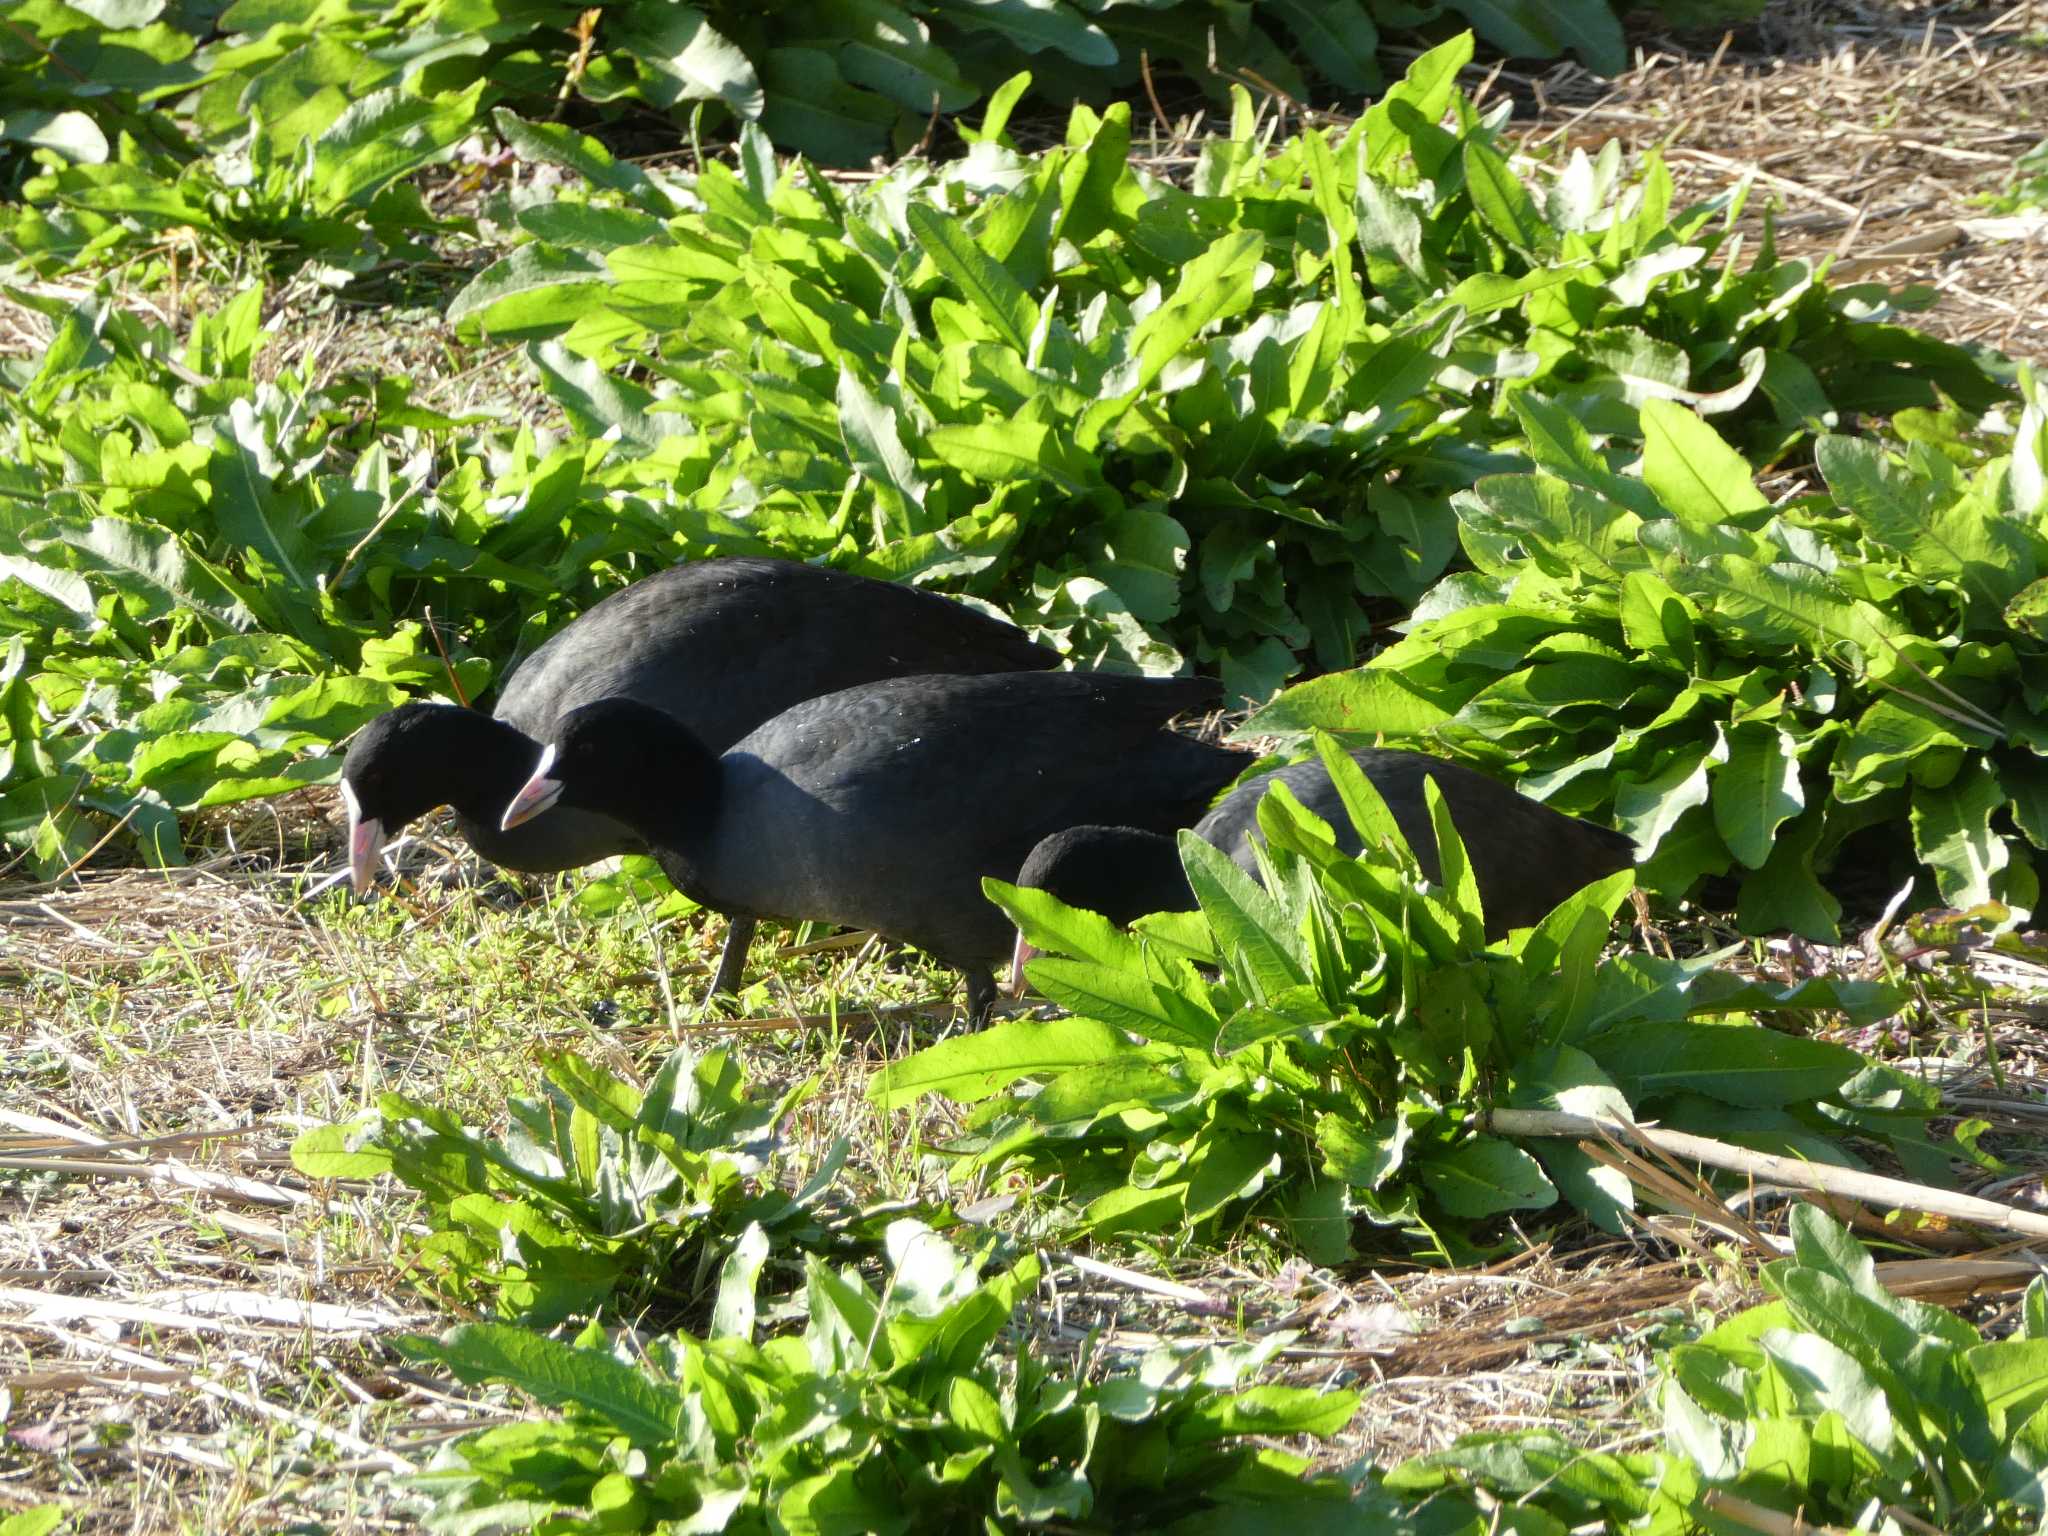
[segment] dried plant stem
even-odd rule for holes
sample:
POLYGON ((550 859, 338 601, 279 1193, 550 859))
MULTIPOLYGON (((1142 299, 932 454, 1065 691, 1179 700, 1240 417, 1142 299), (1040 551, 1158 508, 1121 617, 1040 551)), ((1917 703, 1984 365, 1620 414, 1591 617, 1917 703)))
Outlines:
POLYGON ((1503 1136, 1604 1137, 1633 1142, 1670 1154, 1777 1184, 1844 1196, 1878 1206, 1911 1210, 2039 1237, 2048 1237, 2048 1214, 2026 1211, 1984 1199, 1845 1168, 1754 1151, 1704 1137, 1613 1120, 1552 1111, 1497 1109, 1487 1117, 1488 1128, 1503 1136))

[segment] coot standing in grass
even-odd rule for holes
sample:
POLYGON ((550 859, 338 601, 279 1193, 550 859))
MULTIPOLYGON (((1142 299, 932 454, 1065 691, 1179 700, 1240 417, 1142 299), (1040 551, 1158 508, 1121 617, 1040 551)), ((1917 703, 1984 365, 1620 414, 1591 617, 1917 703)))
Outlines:
MULTIPOLYGON (((1633 863, 1633 844, 1625 835, 1554 810, 1467 766, 1413 752, 1368 747, 1349 754, 1379 792, 1429 880, 1441 876, 1424 790, 1425 779, 1434 777, 1465 848, 1483 906, 1488 939, 1537 922, 1567 895, 1633 863)), ((1032 849, 1014 883, 1047 890, 1065 903, 1100 913, 1122 926, 1150 912, 1190 910, 1197 906, 1173 840, 1156 830, 1105 824, 1074 826, 1054 833, 1032 849)), ((1249 873, 1257 870, 1252 847, 1258 802, 1274 782, 1283 782, 1302 804, 1331 824, 1341 850, 1355 854, 1361 845, 1334 784, 1320 761, 1312 759, 1258 776, 1239 786, 1193 828, 1249 873)), ((1021 966, 1032 951, 1019 935, 1013 957, 1012 986, 1021 987, 1021 966)))
POLYGON ((1213 704, 1221 691, 1213 681, 1064 672, 991 676, 919 676, 872 683, 798 703, 750 733, 720 757, 677 720, 634 700, 606 700, 573 711, 504 815, 510 827, 559 804, 623 819, 648 843, 677 887, 701 903, 735 914, 821 920, 861 927, 916 945, 966 974, 969 1017, 982 1019, 995 995, 992 967, 1010 953, 1011 930, 979 888, 984 875, 1012 879, 1031 849, 1053 831, 1082 822, 1108 822, 1161 832, 1192 823, 1249 759, 1163 728, 1174 714, 1213 704))
MULTIPOLYGON (((1014 627, 942 596, 822 567, 764 558, 720 557, 674 566, 615 592, 545 641, 511 674, 491 715, 453 705, 413 702, 381 716, 357 735, 344 760, 341 787, 348 812, 351 875, 358 894, 368 890, 383 843, 410 821, 443 803, 453 808, 460 831, 476 852, 501 867, 532 872, 559 871, 646 846, 624 821, 594 810, 563 805, 507 831, 499 825, 504 806, 526 781, 565 714, 601 698, 622 697, 654 706, 672 716, 714 754, 801 700, 877 679, 934 672, 999 673, 1047 669, 1058 657, 1014 627)), ((713 985, 714 994, 736 990, 755 924, 750 916, 733 922, 713 985)))

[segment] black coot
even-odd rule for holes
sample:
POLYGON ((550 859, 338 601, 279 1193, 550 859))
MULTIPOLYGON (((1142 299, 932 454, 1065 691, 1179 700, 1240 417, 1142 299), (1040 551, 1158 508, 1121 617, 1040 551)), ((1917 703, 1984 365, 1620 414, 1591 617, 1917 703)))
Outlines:
MULTIPOLYGON (((526 780, 566 713, 603 697, 624 697, 657 706, 715 753, 800 700, 881 678, 928 673, 995 673, 1047 669, 1058 657, 1012 626, 935 594, 820 567, 779 560, 737 557, 697 560, 647 577, 606 598, 539 646, 510 676, 491 715, 451 705, 414 702, 378 718, 357 735, 344 761, 341 785, 349 816, 351 874, 358 893, 368 889, 382 844, 412 819, 442 804, 452 806, 464 838, 485 858, 506 868, 536 872, 563 870, 645 847, 624 822, 591 810, 561 807, 507 832, 498 824, 503 808, 526 780)), ((735 988, 754 924, 734 924, 713 990, 735 988)))
MULTIPOLYGON (((1562 900, 1594 880, 1631 865, 1634 844, 1622 834, 1553 810, 1466 766, 1421 754, 1369 747, 1350 754, 1382 797, 1429 879, 1441 877, 1424 791, 1425 778, 1435 778, 1467 853, 1482 902, 1489 939, 1537 922, 1562 900)), ((1047 890, 1067 904, 1093 910, 1122 926, 1149 912, 1191 910, 1196 905, 1172 838, 1128 825, 1076 825, 1041 841, 1025 860, 1016 883, 1047 890)), ((1356 853, 1361 845, 1334 785, 1321 762, 1311 759, 1248 780, 1208 813, 1193 829, 1249 873, 1257 871, 1252 847, 1258 802, 1274 782, 1283 782, 1302 804, 1330 823, 1344 852, 1356 853)), ((1015 960, 1019 966, 1029 950, 1019 938, 1015 960)))
POLYGON ((966 973, 969 1016, 980 1019, 995 996, 991 968, 1010 953, 1012 930, 979 888, 984 875, 1013 879, 1028 853, 1051 832, 1082 822, 1112 822, 1163 832, 1192 823, 1247 761, 1245 755, 1163 729, 1170 716, 1215 702, 1219 686, 1205 679, 1159 679, 1070 672, 995 676, 919 676, 872 683, 795 704, 718 756, 676 720, 633 700, 607 700, 573 711, 504 815, 511 826, 558 803, 623 819, 648 843, 677 887, 704 904, 735 914, 820 920, 861 927, 916 945, 966 973))

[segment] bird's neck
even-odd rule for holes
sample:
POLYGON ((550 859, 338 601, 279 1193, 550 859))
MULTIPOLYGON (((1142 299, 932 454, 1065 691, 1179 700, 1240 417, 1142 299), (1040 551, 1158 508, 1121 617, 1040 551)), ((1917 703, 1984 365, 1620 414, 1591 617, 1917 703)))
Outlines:
POLYGON ((450 777, 450 806, 467 822, 495 829, 510 802, 527 781, 539 761, 541 745, 511 725, 472 709, 464 712, 464 742, 454 749, 461 757, 450 777))

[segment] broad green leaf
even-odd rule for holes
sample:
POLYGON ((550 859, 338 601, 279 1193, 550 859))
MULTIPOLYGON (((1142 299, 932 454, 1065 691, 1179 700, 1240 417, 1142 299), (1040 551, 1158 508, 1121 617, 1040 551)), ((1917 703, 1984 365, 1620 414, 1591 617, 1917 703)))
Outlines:
POLYGON ((309 594, 315 585, 314 554, 301 524, 312 512, 295 486, 281 490, 274 481, 283 471, 249 400, 237 400, 230 405, 228 430, 217 437, 210 467, 216 521, 222 533, 272 566, 297 591, 309 594))
POLYGON ((1445 1210, 1457 1216, 1480 1220, 1509 1210, 1546 1208, 1555 1203, 1558 1194, 1533 1156, 1507 1141, 1481 1134, 1447 1149, 1432 1151, 1418 1160, 1417 1168, 1424 1186, 1445 1210))
MULTIPOLYGON (((1425 780, 1425 797, 1435 841, 1439 874, 1437 882, 1444 890, 1447 905, 1459 918, 1466 943, 1475 949, 1483 943, 1484 917, 1478 884, 1461 835, 1454 825, 1449 808, 1434 777, 1425 780)), ((1483 837, 1487 829, 1472 827, 1473 835, 1483 837)))
POLYGON ((654 453, 668 436, 687 435, 691 429, 686 418, 670 414, 657 414, 649 408, 655 403, 651 394, 574 355, 558 341, 540 341, 528 347, 527 355, 541 375, 550 395, 590 438, 612 435, 640 456, 654 453))
POLYGON ((106 136, 90 114, 79 111, 52 111, 11 109, 0 115, 0 139, 58 153, 76 164, 102 164, 109 158, 109 146, 106 136))
POLYGON ((1239 728, 1240 736, 1298 738, 1322 729, 1342 740, 1364 745, 1384 734, 1398 739, 1424 737, 1450 717, 1450 713, 1412 689, 1394 670, 1369 667, 1327 675, 1292 687, 1255 712, 1239 728))
POLYGON ((834 52, 820 47, 792 46, 768 49, 760 71, 766 96, 760 122, 775 144, 802 151, 829 165, 861 165, 887 148, 889 127, 899 118, 899 108, 881 96, 850 84, 840 71, 834 52))
POLYGON ((1993 878, 2011 862, 2005 841, 1991 826, 1991 817, 2008 802, 1995 766, 1980 758, 1969 762, 1949 784, 1937 789, 1914 784, 1911 794, 1911 825, 1915 850, 1922 861, 1934 869, 1942 898, 1951 905, 1967 908, 1993 899, 1993 878))
POLYGON ((1665 579, 1715 614, 1729 633, 1761 648, 1800 645, 1824 657, 1835 658, 1844 646, 1850 647, 1849 659, 1867 666, 1872 660, 1889 658, 1895 640, 1902 632, 1894 621, 1869 603, 1849 598, 1823 572, 1808 565, 1786 562, 1764 566, 1737 555, 1712 555, 1694 562, 1676 561, 1663 564, 1665 579))
POLYGON ((1457 76, 1473 58, 1474 42, 1471 32, 1460 32, 1418 57, 1399 80, 1364 114, 1363 169, 1377 175, 1386 175, 1391 165, 1414 149, 1407 122, 1432 126, 1442 120, 1457 90, 1457 76))
POLYGON ((1378 90, 1381 83, 1377 60, 1379 36, 1370 13, 1356 0, 1270 0, 1269 7, 1293 35, 1301 54, 1315 70, 1347 92, 1368 93, 1378 90))
POLYGON ((218 629, 241 631, 254 627, 255 617, 211 565, 194 555, 169 531, 146 524, 102 516, 86 522, 49 518, 21 535, 21 544, 33 553, 59 547, 73 570, 103 579, 108 586, 136 602, 145 621, 158 619, 182 609, 191 611, 218 629))
POLYGON ((1087 494, 1090 466, 1055 428, 1030 421, 989 419, 965 426, 946 426, 933 429, 926 440, 938 459, 979 480, 998 485, 1011 480, 1043 478, 1067 495, 1077 497, 1087 494))
POLYGON ((1864 1067, 1862 1056, 1846 1047, 1779 1033, 1755 1025, 1660 1022, 1623 1024, 1578 1042, 1640 1113, 1654 1113, 1650 1101, 1665 1095, 1689 1091, 1740 1107, 1782 1108, 1829 1095, 1864 1067))
POLYGON ((1256 230, 1237 230, 1221 237, 1183 269, 1173 294, 1132 330, 1127 345, 1130 361, 1105 383, 1105 392, 1127 397, 1148 388, 1175 358, 1209 326, 1242 311, 1252 300, 1264 239, 1256 230))
POLYGON ((1188 1221, 1202 1221, 1228 1204, 1253 1197, 1281 1169, 1282 1160, 1270 1135, 1212 1134, 1204 1138, 1200 1155, 1192 1161, 1185 1199, 1188 1221))
POLYGON ((1116 1030, 1095 1020, 1067 1017, 1046 1023, 1026 1019, 1006 1021, 982 1032, 946 1040, 886 1066, 874 1078, 869 1094, 880 1109, 901 1108, 932 1092, 965 1104, 989 1097, 1022 1076, 1063 1071, 1107 1061, 1130 1049, 1116 1030))
POLYGON ((752 120, 760 116, 765 98, 751 61, 739 46, 718 32, 698 9, 685 3, 660 7, 636 7, 625 12, 617 26, 616 42, 630 50, 641 76, 640 94, 654 107, 671 108, 682 102, 712 100, 721 102, 739 118, 752 120))
POLYGON ((1482 139, 1474 138, 1465 142, 1463 152, 1467 191, 1475 210, 1496 237, 1522 252, 1533 253, 1549 243, 1549 231, 1539 210, 1504 158, 1482 139))
POLYGON ((1835 751, 1830 767, 1842 799, 1861 799, 1883 787, 1904 784, 1910 775, 1926 780, 1931 763, 1943 755, 1958 761, 1964 748, 1989 746, 1989 741, 1973 732, 1965 734, 1950 716, 1905 696, 1883 696, 1874 701, 1848 730, 1835 751))
POLYGON ((630 162, 615 159, 602 143, 557 122, 527 122, 503 106, 493 110, 492 122, 506 142, 528 161, 551 163, 573 171, 593 186, 619 192, 644 211, 662 216, 676 211, 643 170, 630 162))
POLYGON ((1306 961, 1300 950, 1300 941, 1276 900, 1247 876, 1229 857, 1189 830, 1183 830, 1176 839, 1190 884, 1217 938, 1226 961, 1241 965, 1257 999, 1265 1001, 1289 987, 1307 984, 1306 961))
POLYGON ((1924 577, 1954 579, 1983 605, 1978 622, 1987 622, 2037 575, 2036 546, 2014 520, 1976 498, 1943 495, 1934 484, 1894 465, 1879 444, 1866 440, 1828 434, 1816 442, 1816 461, 1835 497, 1855 514, 1863 532, 1902 555, 1924 577))
POLYGON ((1092 125, 1078 156, 1068 159, 1059 172, 1060 210, 1053 237, 1078 247, 1086 244, 1114 222, 1117 189, 1130 175, 1131 123, 1129 103, 1112 103, 1097 120, 1086 107, 1076 104, 1069 125, 1070 145, 1083 125, 1092 125))
POLYGON ((756 1312, 756 1291, 760 1274, 770 1252, 770 1241, 759 1223, 749 1223, 740 1236, 722 1267, 710 1329, 711 1336, 750 1339, 753 1334, 756 1312))
POLYGON ((1193 1406, 1187 1421, 1193 1439, 1200 1441, 1234 1435, 1294 1436, 1303 1434, 1325 1437, 1339 1433, 1350 1423, 1361 1401, 1358 1393, 1347 1391, 1327 1392, 1320 1388, 1267 1385, 1252 1388, 1229 1397, 1213 1398, 1193 1406))
POLYGON ((373 1139, 366 1139, 361 1127, 342 1124, 317 1126, 293 1140, 291 1150, 292 1166, 306 1177, 319 1180, 375 1178, 392 1171, 394 1159, 390 1150, 373 1139))
POLYGON ((643 1371, 620 1363, 601 1349, 574 1347, 509 1324, 472 1323, 455 1327, 436 1341, 412 1335, 395 1341, 398 1349, 413 1360, 442 1365, 468 1384, 503 1381, 554 1407, 574 1406, 599 1418, 638 1447, 651 1448, 674 1443, 684 1402, 674 1388, 664 1387, 643 1371))
POLYGON ((1323 1158, 1323 1171, 1346 1185, 1377 1190, 1391 1175, 1402 1168, 1413 1132, 1406 1118, 1399 1116, 1368 1129, 1345 1117, 1325 1113, 1316 1123, 1316 1145, 1323 1158))
POLYGON ((1796 743, 1784 729, 1765 725, 1741 725, 1728 733, 1728 759, 1711 771, 1714 825, 1736 860, 1754 870, 1768 859, 1778 827, 1804 809, 1805 798, 1800 779, 1796 743))
POLYGON ((2018 1425, 2048 1402, 2048 1338, 2010 1338, 1969 1348, 1964 1356, 1969 1372, 1996 1422, 2018 1425))
POLYGON ((607 274, 603 263, 585 254, 536 244, 522 246, 478 275, 449 303, 447 323, 461 335, 506 341, 555 335, 604 303, 607 274))
POLYGON ((487 84, 479 79, 463 92, 427 99, 396 88, 375 91, 351 103, 312 144, 312 172, 315 195, 329 208, 359 205, 400 177, 440 158, 473 131, 477 105, 487 84))
POLYGON ((940 272, 1019 355, 1027 353, 1036 311, 1031 299, 1002 265, 984 253, 960 221, 922 202, 913 202, 906 211, 906 220, 913 235, 940 272))
POLYGON ((836 54, 841 72, 850 83, 874 90, 920 116, 960 110, 972 104, 979 93, 962 78, 950 56, 931 44, 924 24, 888 0, 819 0, 818 8, 837 43, 836 54))
POLYGON ((984 877, 983 889, 988 898, 1009 915, 1032 946, 1115 968, 1143 972, 1139 949, 1133 939, 1097 913, 1067 906, 1048 891, 1014 886, 1004 881, 984 877))
POLYGON ((851 462, 858 472, 896 492, 909 505, 922 510, 927 488, 903 442, 896 415, 870 391, 843 359, 839 375, 837 398, 840 430, 851 462))
POLYGON ((1145 1038, 1198 1051, 1214 1050, 1218 1026, 1218 1019, 1175 989, 1136 971, 1082 961, 1048 957, 1031 961, 1026 970, 1034 985, 1054 1001, 1075 1012, 1145 1038))
POLYGON ((1826 815, 1817 807, 1779 826, 1763 866, 1743 881, 1737 915, 1744 932, 1759 933, 1787 930, 1824 942, 1834 940, 1842 905, 1819 880, 1813 866, 1814 854, 1826 830, 1826 815))
POLYGON ((1641 859, 1653 855, 1687 811, 1708 804, 1714 770, 1726 761, 1729 751, 1721 728, 1716 726, 1707 746, 1685 745, 1647 776, 1621 775, 1615 793, 1615 820, 1635 842, 1641 859))
POLYGON ((1645 437, 1643 479, 1680 521, 1700 525, 1739 524, 1768 509, 1768 500, 1756 489, 1749 464, 1692 410, 1667 400, 1651 399, 1642 403, 1641 418, 1645 437))
MULTIPOLYGON (((1003 35, 1028 54, 1052 49, 1085 66, 1104 68, 1117 64, 1120 52, 1107 33, 1090 21, 1069 0, 960 0, 965 8, 963 15, 975 28, 1003 35)), ((985 119, 981 132, 986 139, 1000 136, 1001 125, 991 128, 985 119)))
POLYGON ((1133 507, 1104 522, 1101 529, 1102 555, 1089 563, 1087 572, 1114 590, 1134 616, 1144 623, 1164 623, 1174 618, 1180 607, 1181 572, 1191 543, 1186 527, 1171 517, 1151 507, 1133 507))

